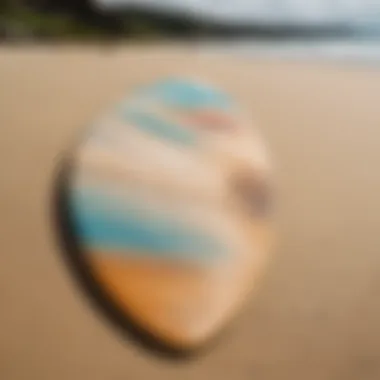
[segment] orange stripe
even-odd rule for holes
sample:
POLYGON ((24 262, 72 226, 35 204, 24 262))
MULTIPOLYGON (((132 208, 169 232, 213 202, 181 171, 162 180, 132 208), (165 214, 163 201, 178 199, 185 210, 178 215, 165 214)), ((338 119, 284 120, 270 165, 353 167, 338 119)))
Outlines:
POLYGON ((185 116, 190 122, 194 122, 201 125, 202 127, 211 128, 232 129, 233 125, 232 120, 227 116, 220 113, 216 113, 211 111, 199 111, 197 112, 190 113, 185 116))

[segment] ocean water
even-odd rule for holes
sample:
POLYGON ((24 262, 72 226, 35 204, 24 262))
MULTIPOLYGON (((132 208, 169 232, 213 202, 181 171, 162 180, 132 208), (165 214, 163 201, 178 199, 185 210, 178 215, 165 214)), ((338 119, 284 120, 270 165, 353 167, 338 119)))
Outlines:
POLYGON ((227 53, 245 57, 270 58, 276 58, 294 60, 302 60, 341 61, 376 64, 380 64, 380 35, 375 34, 367 36, 355 36, 343 38, 316 38, 262 39, 248 38, 223 41, 209 41, 201 43, 199 47, 201 54, 227 53))

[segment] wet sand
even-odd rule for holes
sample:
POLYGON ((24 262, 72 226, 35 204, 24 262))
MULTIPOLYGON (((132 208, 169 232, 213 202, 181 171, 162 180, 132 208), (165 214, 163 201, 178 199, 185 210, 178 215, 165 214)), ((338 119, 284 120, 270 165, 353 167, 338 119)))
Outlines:
POLYGON ((378 380, 380 376, 380 198, 380 174, 377 165, 380 161, 380 69, 354 65, 280 62, 226 57, 177 49, 41 48, 0 48, 0 171, 2 178, 0 191, 0 378, 6 380, 146 379, 293 380, 378 380), (94 311, 63 264, 52 222, 50 205, 55 170, 65 149, 77 139, 83 127, 90 124, 93 118, 139 83, 175 73, 204 76, 226 88, 252 110, 275 159, 279 194, 278 217, 280 236, 277 249, 259 290, 219 344, 195 361, 177 364, 156 359, 122 337, 94 311))

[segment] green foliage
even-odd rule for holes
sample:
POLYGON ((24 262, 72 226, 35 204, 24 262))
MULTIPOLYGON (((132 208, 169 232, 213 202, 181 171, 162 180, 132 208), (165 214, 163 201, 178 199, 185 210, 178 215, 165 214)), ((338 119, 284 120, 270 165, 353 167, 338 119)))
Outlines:
POLYGON ((87 23, 80 20, 73 15, 62 13, 54 12, 40 12, 26 8, 19 7, 19 8, 8 9, 0 20, 0 24, 5 25, 10 31, 21 30, 21 34, 28 34, 35 37, 60 38, 74 38, 97 37, 101 35, 102 31, 98 28, 92 26, 87 23))
POLYGON ((153 40, 167 36, 179 35, 183 34, 188 35, 196 33, 197 29, 194 25, 190 26, 183 22, 150 15, 143 15, 132 12, 121 14, 115 16, 95 14, 89 6, 87 2, 82 0, 80 10, 72 6, 64 7, 60 9, 54 8, 54 0, 40 0, 28 1, 29 6, 25 6, 26 0, 0 0, 0 32, 6 30, 5 35, 9 37, 23 38, 24 37, 56 39, 101 39, 111 35, 120 37, 147 40, 153 40), (45 6, 50 2, 50 8, 45 6), (45 5, 44 9, 41 4, 45 5))

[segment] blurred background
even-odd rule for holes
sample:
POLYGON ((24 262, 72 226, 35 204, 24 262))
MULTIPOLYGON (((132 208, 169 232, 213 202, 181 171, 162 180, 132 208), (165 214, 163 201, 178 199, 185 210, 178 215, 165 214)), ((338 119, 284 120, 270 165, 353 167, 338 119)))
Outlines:
POLYGON ((0 4, 0 41, 12 42, 69 40, 91 41, 95 40, 114 41, 159 41, 179 38, 217 44, 222 38, 224 47, 247 54, 256 54, 271 53, 295 56, 309 56, 321 55, 326 58, 354 58, 376 60, 380 58, 380 3, 375 0, 238 0, 231 1, 218 0, 33 0, 3 0, 0 4))

